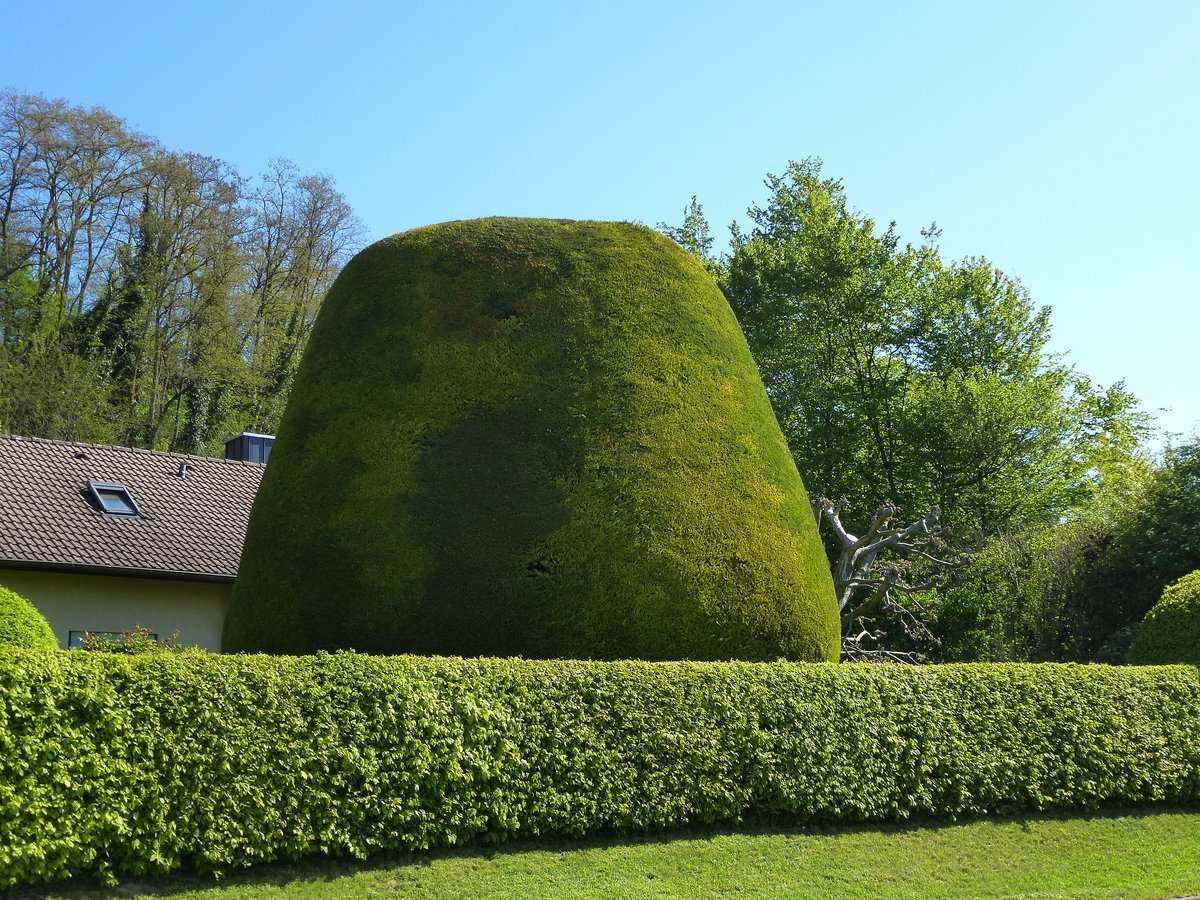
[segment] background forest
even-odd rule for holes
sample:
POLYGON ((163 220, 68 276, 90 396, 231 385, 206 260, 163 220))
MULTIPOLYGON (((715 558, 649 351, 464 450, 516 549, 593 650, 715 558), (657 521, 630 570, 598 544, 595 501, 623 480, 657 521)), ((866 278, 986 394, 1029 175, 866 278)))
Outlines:
POLYGON ((168 150, 103 108, 85 109, 39 96, 0 92, 0 430, 9 433, 219 455, 222 439, 245 430, 273 433, 321 298, 346 260, 361 244, 363 229, 329 176, 303 174, 282 158, 253 179, 244 177, 217 159, 168 150))
MULTIPOLYGON (((811 496, 847 499, 842 518, 861 533, 881 503, 894 503, 912 520, 937 506, 949 548, 971 557, 932 592, 910 597, 929 633, 904 628, 902 616, 885 625, 883 641, 933 660, 1119 660, 1135 626, 1168 583, 1200 566, 1200 443, 1177 439, 1156 456, 1144 447, 1153 425, 1124 385, 1099 386, 1047 350, 1051 312, 1035 304, 1020 283, 983 258, 943 260, 933 225, 913 245, 850 206, 841 182, 824 176, 818 160, 804 160, 767 179, 768 199, 748 209, 749 230, 733 226, 728 249, 717 252, 701 206, 694 199, 679 226, 659 225, 703 262, 724 290, 744 329, 811 496)), ((328 175, 304 175, 284 159, 248 179, 217 159, 167 149, 106 110, 10 92, 0 94, 0 432, 219 455, 223 439, 242 431, 274 432, 319 304, 332 279, 364 240, 364 229, 328 175)), ((898 561, 914 583, 925 578, 920 559, 898 561)))

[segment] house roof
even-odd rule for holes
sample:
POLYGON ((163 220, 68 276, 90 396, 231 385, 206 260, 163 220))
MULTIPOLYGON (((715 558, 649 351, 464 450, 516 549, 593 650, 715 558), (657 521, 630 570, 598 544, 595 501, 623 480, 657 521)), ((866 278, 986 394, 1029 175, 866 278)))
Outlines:
POLYGON ((263 464, 128 448, 0 435, 0 566, 76 570, 194 580, 232 581, 237 572, 248 517, 264 468, 263 464), (118 515, 104 512, 88 482, 124 484, 136 504, 138 515, 118 515), (186 464, 186 478, 180 478, 180 463, 186 464))

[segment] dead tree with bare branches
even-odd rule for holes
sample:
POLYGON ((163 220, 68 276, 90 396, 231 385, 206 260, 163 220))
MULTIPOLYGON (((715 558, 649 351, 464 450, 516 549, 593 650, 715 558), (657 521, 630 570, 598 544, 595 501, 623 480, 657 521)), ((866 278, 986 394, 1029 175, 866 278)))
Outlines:
POLYGON ((823 497, 811 503, 818 527, 827 521, 839 541, 840 551, 832 573, 841 618, 843 659, 918 663, 921 657, 914 652, 885 649, 882 642, 886 635, 878 621, 888 613, 898 620, 909 638, 930 643, 936 640, 928 625, 935 620, 931 602, 922 598, 944 580, 946 570, 967 563, 967 557, 953 553, 942 535, 939 507, 934 506, 926 516, 904 525, 898 506, 888 503, 878 509, 867 531, 861 537, 848 532, 840 516, 847 503, 845 497, 836 502, 823 497), (912 582, 915 561, 924 561, 921 571, 933 571, 917 584, 912 582))

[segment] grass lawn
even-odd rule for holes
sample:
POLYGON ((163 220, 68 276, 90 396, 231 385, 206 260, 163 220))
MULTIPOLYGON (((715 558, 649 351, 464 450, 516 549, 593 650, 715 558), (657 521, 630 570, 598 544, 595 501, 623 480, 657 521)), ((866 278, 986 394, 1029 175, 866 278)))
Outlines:
POLYGON ((763 898, 1090 898, 1171 898, 1200 894, 1200 808, 1155 808, 1111 811, 1080 817, 1047 816, 989 819, 956 824, 934 823, 829 829, 787 829, 695 830, 634 838, 612 838, 583 841, 520 841, 504 845, 375 858, 366 862, 317 862, 263 866, 229 875, 220 882, 192 875, 129 882, 110 890, 75 884, 10 891, 10 898, 68 898, 169 897, 184 900, 348 900, 360 898, 609 898, 613 900, 714 897, 763 898))

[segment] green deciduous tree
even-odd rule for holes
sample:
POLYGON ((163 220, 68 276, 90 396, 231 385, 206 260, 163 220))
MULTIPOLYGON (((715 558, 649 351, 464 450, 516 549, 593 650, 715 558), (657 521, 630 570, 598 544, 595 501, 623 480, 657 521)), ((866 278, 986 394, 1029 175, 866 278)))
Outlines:
POLYGON ((109 419, 104 374, 98 364, 74 354, 56 332, 37 332, 13 344, 0 346, 0 433, 13 433, 65 440, 112 442, 116 435, 109 419))
MULTIPOLYGON (((905 522, 935 507, 950 539, 973 557, 932 601, 938 605, 937 641, 902 640, 886 648, 917 650, 945 659, 1087 659, 1114 629, 1137 620, 1169 580, 1200 565, 1187 538, 1196 492, 1188 480, 1190 450, 1174 450, 1154 472, 1140 447, 1150 423, 1124 385, 1098 386, 1049 351, 1050 310, 1036 305, 1021 284, 981 256, 948 262, 940 255, 937 226, 928 227, 917 245, 902 243, 893 224, 883 228, 849 205, 842 182, 822 176, 820 161, 809 159, 767 177, 768 201, 748 208, 749 228, 733 225, 730 252, 715 256, 701 205, 693 197, 680 227, 659 226, 714 272, 739 317, 802 475, 815 496, 850 498, 837 506, 855 534, 871 529, 874 509, 903 509, 905 522)), ((845 549, 828 541, 832 559, 845 549)), ((911 575, 923 579, 918 562, 911 575)))
MULTIPOLYGON (((937 227, 924 230, 921 245, 902 244, 893 223, 881 231, 873 220, 850 207, 841 182, 822 177, 819 160, 804 160, 767 179, 768 201, 749 208, 750 230, 733 227, 731 252, 719 259, 707 258, 741 322, 801 471, 816 495, 850 498, 859 517, 889 502, 914 513, 939 505, 945 525, 961 538, 990 534, 1023 521, 1056 517, 1087 501, 1100 455, 1112 452, 1121 436, 1143 433, 1145 424, 1134 398, 1120 386, 1100 390, 1048 352, 1049 311, 1034 304, 1022 286, 983 258, 944 262, 936 245, 937 227)), ((694 198, 681 228, 667 231, 695 254, 707 254, 707 226, 694 198)))

